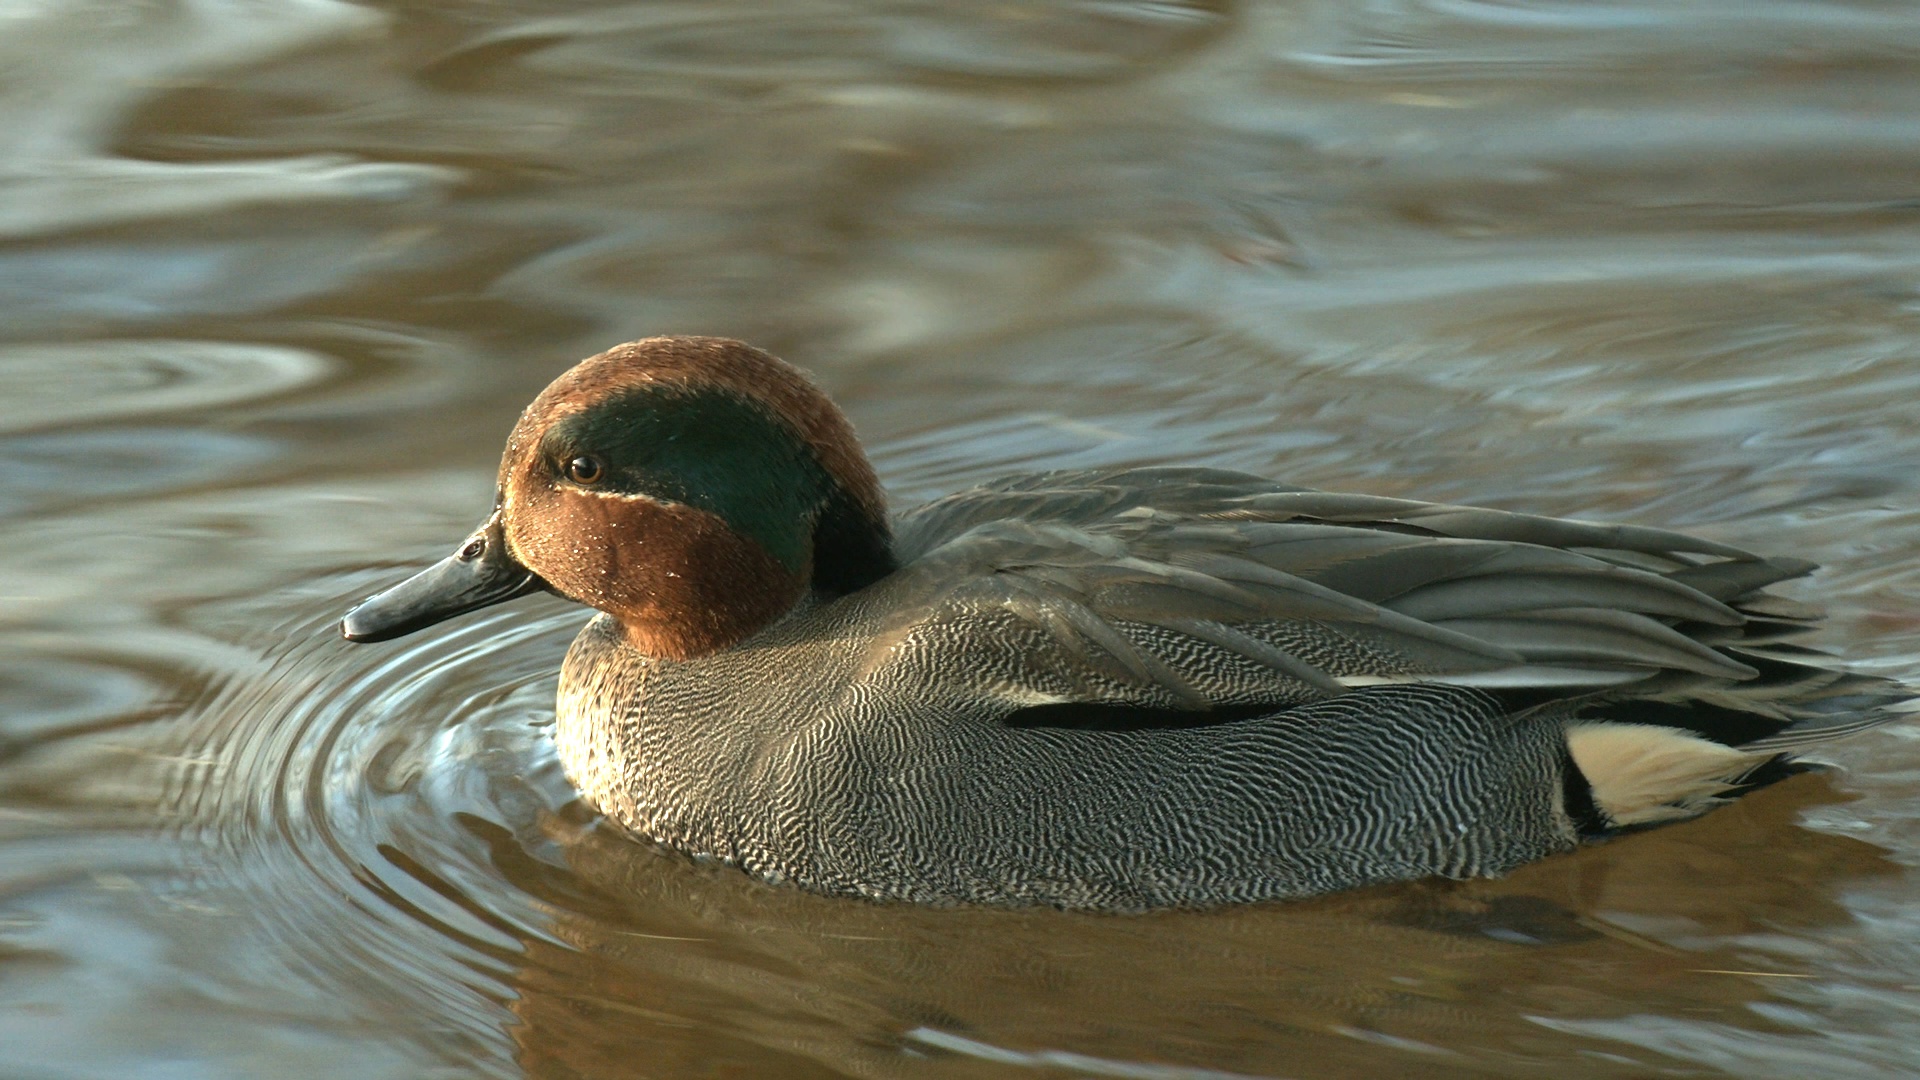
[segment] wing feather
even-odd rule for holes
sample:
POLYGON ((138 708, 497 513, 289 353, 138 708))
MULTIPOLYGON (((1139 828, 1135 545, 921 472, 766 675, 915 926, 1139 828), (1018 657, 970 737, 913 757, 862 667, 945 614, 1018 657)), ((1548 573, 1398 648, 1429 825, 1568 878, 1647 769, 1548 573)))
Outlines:
MULTIPOLYGON (((1015 671, 993 676, 1037 700, 1065 684, 1082 702, 1131 702, 1200 710, 1226 702, 1311 700, 1375 682, 1422 681, 1571 693, 1629 686, 1658 694, 1739 699, 1745 684, 1756 692, 1740 707, 1797 716, 1767 702, 1776 684, 1816 692, 1798 672, 1824 672, 1782 642, 1817 619, 1816 609, 1762 591, 1813 568, 1797 560, 1763 559, 1732 546, 1664 530, 1295 488, 1216 469, 1132 469, 1034 474, 983 485, 903 515, 896 531, 903 578, 918 597, 898 618, 948 626, 1003 611, 1025 628, 1015 671)), ((891 644, 914 630, 902 624, 878 638, 891 644)))

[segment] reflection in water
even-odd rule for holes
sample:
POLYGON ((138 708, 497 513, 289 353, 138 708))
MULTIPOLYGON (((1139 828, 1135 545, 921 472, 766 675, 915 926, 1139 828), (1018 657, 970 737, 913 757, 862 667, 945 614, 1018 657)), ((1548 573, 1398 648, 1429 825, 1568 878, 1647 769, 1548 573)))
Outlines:
MULTIPOLYGON (((527 891, 578 912, 576 873, 597 891, 596 902, 554 928, 568 948, 532 946, 517 977, 520 1059, 537 1075, 621 1076, 638 1054, 695 1063, 718 1047, 765 1070, 798 1062, 872 1076, 899 1075, 905 1056, 929 1055, 960 1074, 994 1075, 991 1056, 952 1051, 963 1039, 1021 1053, 1086 1052, 1112 1060, 1195 1065, 1265 1075, 1363 1073, 1391 1054, 1434 1075, 1536 1075, 1550 1039, 1538 1021, 1573 1015, 1589 1021, 1680 1010, 1693 1023, 1755 1027, 1751 1005, 1768 997, 1767 982, 1735 950, 1674 948, 1627 929, 1634 924, 1703 929, 1728 910, 1749 909, 1742 925, 1713 927, 1734 936, 1784 913, 1777 929, 1822 927, 1847 918, 1819 889, 1754 879, 1738 867, 1783 858, 1830 881, 1895 872, 1870 844, 1783 828, 1808 801, 1833 797, 1817 780, 1620 861, 1597 851, 1491 885, 1406 887, 1300 906, 1118 919, 1048 912, 940 911, 834 903, 696 868, 592 830, 567 847, 568 869, 503 867, 527 891), (1672 889, 1644 884, 1653 875, 1690 883, 1672 889)), ((1628 1053, 1643 1069, 1672 1064, 1658 1054, 1628 1053)), ((1591 1039, 1592 1052, 1621 1054, 1591 1039)))
MULTIPOLYGON (((1668 1056, 1554 1026, 1672 1013, 1714 1028, 1778 1030, 1753 1012, 1780 978, 1806 977, 1807 959, 1767 942, 1849 925, 1839 891, 1900 873, 1877 845, 1793 826, 1804 809, 1842 800, 1826 777, 1810 773, 1706 818, 1532 866, 1500 882, 1415 884, 1294 905, 1133 917, 864 904, 774 887, 618 836, 575 802, 545 739, 558 656, 581 621, 578 611, 549 602, 540 610, 499 612, 432 638, 341 654, 327 619, 282 628, 263 675, 207 688, 168 732, 167 752, 126 741, 126 792, 163 808, 172 826, 216 838, 224 854, 190 874, 192 903, 248 915, 245 935, 195 962, 215 970, 251 952, 275 957, 325 992, 358 1000, 376 1026, 422 1009, 439 1019, 428 1045, 453 1060, 509 1057, 534 1076, 630 1076, 637 1060, 664 1076, 731 1067, 750 1075, 995 1075, 1011 1061, 1080 1068, 1143 1062, 1261 1075, 1362 1075, 1385 1058, 1403 1058, 1434 1075, 1530 1075, 1571 1042, 1597 1054, 1591 1076, 1672 1065, 1668 1056)), ((372 580, 363 574, 332 583, 333 599, 346 603, 372 580)))
POLYGON ((41 343, 0 348, 0 426, 8 431, 85 424, 170 412, 193 412, 295 390, 323 378, 329 368, 325 357, 289 348, 216 342, 152 341, 91 342, 84 345, 41 343))
POLYGON ((332 629, 341 608, 463 533, 489 502, 495 450, 521 404, 572 360, 646 332, 729 333, 811 366, 850 412, 903 505, 1009 469, 1197 461, 1323 486, 1668 525, 1829 564, 1803 591, 1834 608, 1825 643, 1881 674, 1920 676, 1920 237, 1912 214, 1919 26, 1899 7, 1778 3, 1166 2, 958 5, 901 0, 399 5, 320 0, 14 5, 0 23, 0 844, 0 1070, 12 1075, 955 1076, 1889 1076, 1920 1071, 1920 933, 1912 913, 1920 845, 1920 743, 1888 730, 1831 751, 1850 771, 1799 777, 1697 822, 1627 838, 1491 882, 1407 885, 1302 904, 1136 918, 876 906, 797 895, 621 839, 590 817, 559 772, 547 736, 557 662, 583 613, 532 600, 381 649, 345 649, 332 629))
POLYGON ((104 154, 102 143, 129 108, 148 96, 158 82, 274 55, 298 47, 374 29, 380 20, 365 8, 335 0, 289 0, 257 5, 188 0, 161 9, 139 9, 100 0, 9 11, 1 54, 15 92, 0 98, 0 130, 6 151, 0 171, 0 237, 12 239, 140 221, 186 217, 261 202, 309 203, 322 200, 391 199, 452 178, 446 171, 423 165, 374 164, 322 157, 160 163, 104 154))

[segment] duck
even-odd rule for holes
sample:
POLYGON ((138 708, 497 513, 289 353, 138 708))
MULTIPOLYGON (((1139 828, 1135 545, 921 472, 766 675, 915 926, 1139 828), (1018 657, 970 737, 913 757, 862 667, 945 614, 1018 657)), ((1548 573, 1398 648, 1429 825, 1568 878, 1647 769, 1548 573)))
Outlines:
POLYGON ((381 642, 523 594, 551 592, 596 609, 562 662, 552 735, 559 759, 584 800, 632 837, 799 889, 879 901, 1129 911, 1291 900, 1388 882, 1497 876, 1536 860, 1692 816, 1809 767, 1800 751, 1914 713, 1911 688, 1846 669, 1801 642, 1821 612, 1770 590, 1815 566, 1662 529, 1297 487, 1214 467, 1134 467, 1036 472, 991 480, 891 516, 878 478, 844 413, 800 369, 736 339, 676 336, 622 343, 560 374, 522 413, 505 443, 492 513, 450 556, 351 608, 340 627, 350 642, 381 642))

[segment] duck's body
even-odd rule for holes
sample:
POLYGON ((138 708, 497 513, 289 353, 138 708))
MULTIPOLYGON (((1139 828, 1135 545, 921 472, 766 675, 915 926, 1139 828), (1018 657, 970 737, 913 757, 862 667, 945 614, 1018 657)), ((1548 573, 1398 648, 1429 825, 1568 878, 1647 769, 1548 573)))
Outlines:
POLYGON ((857 635, 876 613, 842 611, 843 603, 806 611, 736 650, 696 661, 649 661, 624 645, 603 617, 577 639, 563 674, 555 740, 569 773, 589 801, 633 833, 785 883, 878 899, 1132 910, 1300 897, 1380 881, 1493 874, 1575 845, 1579 829, 1564 810, 1565 740, 1557 722, 1516 723, 1482 692, 1452 687, 1380 686, 1262 716, 1203 725, 1111 730, 1008 725, 1004 700, 979 683, 965 688, 983 693, 919 694, 942 661, 940 642, 916 641, 913 658, 868 672, 857 635), (766 663, 787 674, 768 681, 766 663))
POLYGON ((1911 696, 1898 685, 1821 668, 1784 639, 1812 615, 1762 590, 1811 568, 1667 532, 1291 488, 1236 473, 1181 468, 1055 473, 1011 478, 942 499, 889 522, 845 421, 789 367, 744 346, 714 339, 652 339, 585 361, 528 408, 503 460, 501 508, 458 556, 355 611, 348 636, 373 640, 544 584, 604 610, 577 638, 562 675, 555 740, 570 777, 605 815, 638 835, 818 891, 927 902, 1033 903, 1115 910, 1300 897, 1383 880, 1493 874, 1630 826, 1689 816, 1786 770, 1782 749, 1884 722, 1911 696))

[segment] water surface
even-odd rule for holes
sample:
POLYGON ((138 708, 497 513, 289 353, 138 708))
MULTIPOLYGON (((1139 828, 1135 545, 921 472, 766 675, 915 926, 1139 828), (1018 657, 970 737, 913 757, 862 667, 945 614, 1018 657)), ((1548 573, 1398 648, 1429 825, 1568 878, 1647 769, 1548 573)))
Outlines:
POLYGON ((1306 484, 1674 527, 1826 564, 1792 591, 1833 611, 1821 644, 1885 675, 1920 677, 1920 29, 1908 4, 1749 2, 756 2, 347 4, 338 0, 81 1, 0 6, 0 1071, 18 1077, 1218 1076, 1888 1077, 1920 1069, 1920 733, 1885 730, 1833 749, 1837 771, 1800 777, 1701 820, 1540 863, 1499 882, 1403 885, 1302 904, 1130 918, 875 906, 782 891, 621 839, 574 799, 548 739, 556 666, 583 613, 553 600, 522 601, 386 647, 346 647, 333 626, 347 603, 446 551, 487 510, 498 447, 520 406, 566 364, 615 342, 662 331, 742 336, 812 369, 848 409, 900 505, 1011 469, 1202 462, 1306 484))

